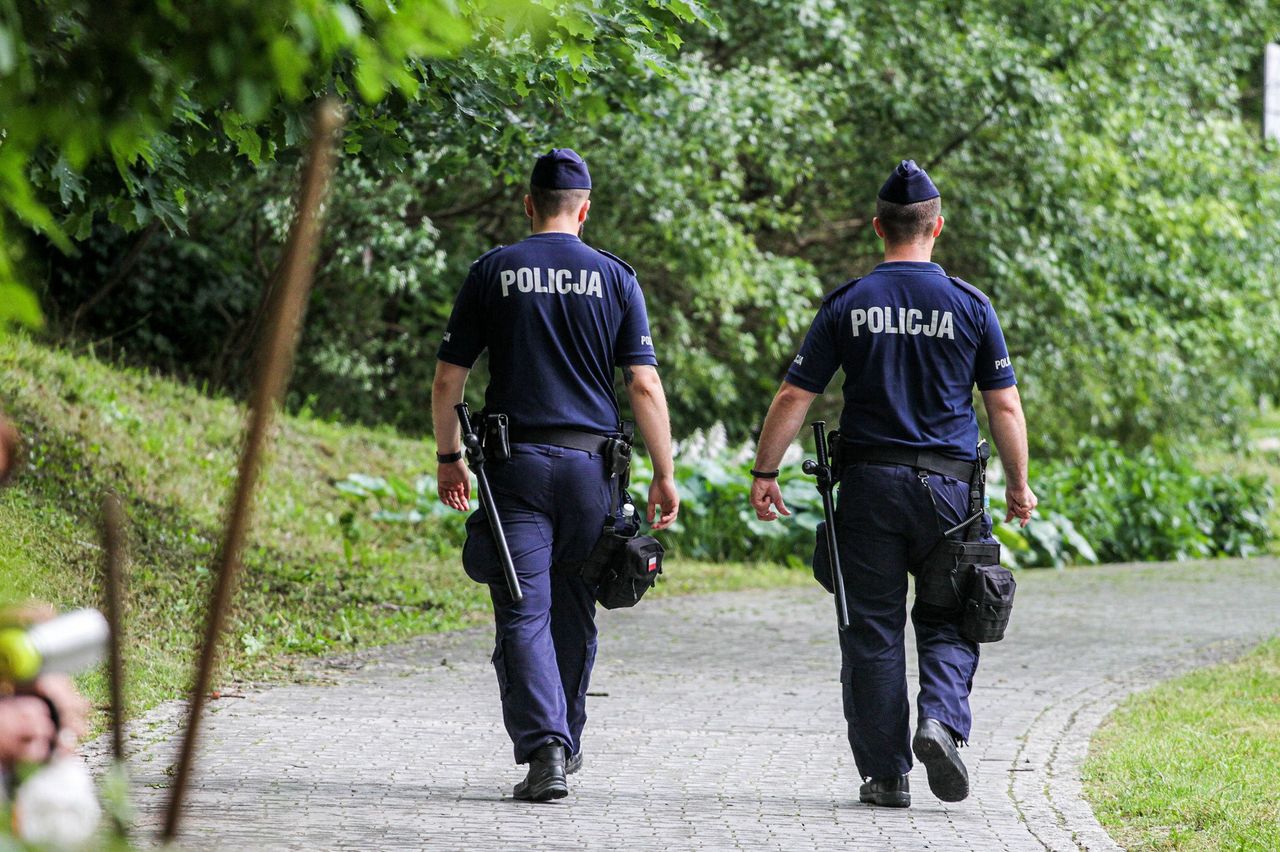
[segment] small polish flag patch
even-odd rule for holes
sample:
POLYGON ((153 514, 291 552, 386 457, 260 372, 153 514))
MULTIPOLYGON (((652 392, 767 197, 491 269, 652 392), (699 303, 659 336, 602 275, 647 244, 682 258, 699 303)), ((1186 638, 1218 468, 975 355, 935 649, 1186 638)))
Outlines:
POLYGON ((647 569, 650 573, 658 569, 658 556, 651 556, 648 561, 648 567, 647 569))

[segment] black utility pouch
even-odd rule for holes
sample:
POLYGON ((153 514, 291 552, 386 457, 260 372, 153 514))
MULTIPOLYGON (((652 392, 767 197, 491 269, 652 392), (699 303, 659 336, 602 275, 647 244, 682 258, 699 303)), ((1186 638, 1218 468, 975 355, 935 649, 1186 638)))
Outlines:
POLYGON ((505 462, 510 460, 511 456, 509 432, 509 422, 506 414, 498 413, 483 415, 484 430, 483 435, 483 448, 488 461, 499 462, 505 462))
POLYGON ((598 603, 607 609, 633 607, 656 582, 662 571, 664 548, 654 537, 636 534, 629 536, 607 529, 596 544, 591 554, 582 566, 581 575, 585 581, 596 586, 595 597, 598 603))
POLYGON ((969 584, 960 626, 960 635, 972 641, 981 643, 1001 641, 1009 623, 1017 583, 1009 569, 996 565, 974 565, 969 584))
POLYGON ((828 593, 834 594, 834 585, 833 574, 830 563, 828 542, 826 532, 827 527, 825 521, 820 521, 816 530, 817 538, 811 564, 814 578, 828 593))
POLYGON ((983 565, 998 566, 1000 557, 1000 544, 993 542, 978 542, 944 538, 936 545, 916 571, 916 599, 927 606, 959 616, 976 566, 983 565))

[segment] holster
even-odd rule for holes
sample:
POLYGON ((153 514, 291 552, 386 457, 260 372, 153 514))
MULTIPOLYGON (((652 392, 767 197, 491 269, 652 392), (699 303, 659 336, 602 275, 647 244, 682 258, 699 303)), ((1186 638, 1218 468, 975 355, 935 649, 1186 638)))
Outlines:
POLYGON ((611 477, 611 490, 614 494, 612 510, 606 515, 601 534, 586 560, 579 563, 557 565, 555 570, 580 577, 593 587, 596 601, 607 609, 634 606, 655 583, 662 572, 662 562, 665 549, 655 537, 640 534, 640 519, 634 512, 628 520, 618 514, 621 506, 635 504, 628 492, 634 423, 624 421, 620 426, 619 435, 608 439, 603 451, 606 470, 611 477))
POLYGON ((621 423, 620 435, 614 438, 610 438, 605 450, 605 457, 606 469, 612 476, 618 477, 618 485, 620 492, 625 492, 629 485, 629 478, 634 430, 634 424, 628 421, 621 423))
POLYGON ((840 430, 833 430, 828 434, 829 456, 829 462, 835 478, 838 481, 845 465, 845 457, 844 444, 840 430))
POLYGON ((915 570, 917 603, 953 620, 958 625, 961 636, 975 642, 992 642, 1002 640, 1010 618, 1016 585, 1012 572, 1000 565, 1000 543, 978 540, 985 493, 985 459, 980 447, 979 456, 970 483, 970 515, 967 521, 943 534, 938 542, 915 570))
POLYGON ((511 459, 509 421, 506 414, 481 412, 481 419, 483 424, 482 439, 482 444, 487 459, 492 462, 505 462, 511 459))

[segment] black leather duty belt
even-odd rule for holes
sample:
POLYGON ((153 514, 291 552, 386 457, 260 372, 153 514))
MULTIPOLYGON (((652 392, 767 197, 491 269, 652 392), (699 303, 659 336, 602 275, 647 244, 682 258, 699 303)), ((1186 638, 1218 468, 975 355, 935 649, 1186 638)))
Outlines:
POLYGON ((525 443, 543 444, 564 447, 599 454, 605 454, 612 437, 578 430, 547 428, 527 428, 523 429, 511 429, 509 439, 512 444, 525 443))
POLYGON ((841 449, 841 463, 866 462, 881 463, 907 466, 969 482, 974 472, 974 462, 968 462, 930 451, 890 447, 869 447, 844 444, 841 449))

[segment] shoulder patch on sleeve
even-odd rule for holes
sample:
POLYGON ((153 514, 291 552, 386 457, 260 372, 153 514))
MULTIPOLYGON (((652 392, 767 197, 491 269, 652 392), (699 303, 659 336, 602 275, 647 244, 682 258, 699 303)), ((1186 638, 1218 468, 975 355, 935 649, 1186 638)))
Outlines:
POLYGON ((481 255, 473 262, 473 266, 483 260, 506 247, 505 245, 500 245, 493 248, 481 255))
POLYGON ((607 257, 621 265, 631 276, 636 277, 635 270, 627 263, 615 255, 605 250, 591 246, 595 251, 607 257))
POLYGON ((957 276, 948 275, 949 280, 954 284, 976 298, 981 302, 986 303, 990 302, 989 297, 975 286, 965 281, 957 276))
POLYGON ((832 300, 859 282, 862 277, 858 277, 845 282, 824 297, 822 301, 824 304, 832 300))

